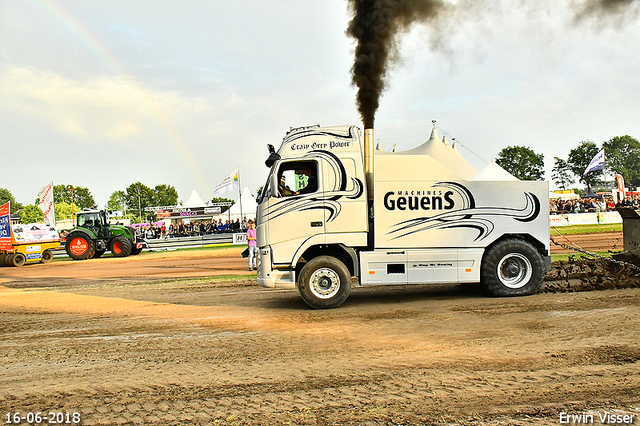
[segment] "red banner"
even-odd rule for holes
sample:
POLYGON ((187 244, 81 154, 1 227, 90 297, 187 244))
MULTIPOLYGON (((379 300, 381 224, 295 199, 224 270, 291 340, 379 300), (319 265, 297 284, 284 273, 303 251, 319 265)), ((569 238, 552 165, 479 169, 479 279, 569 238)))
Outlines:
POLYGON ((624 180, 622 175, 618 174, 616 174, 616 178, 618 189, 619 191, 624 193, 624 180))
POLYGON ((11 229, 10 220, 10 202, 8 202, 1 206, 0 207, 0 250, 4 250, 11 251, 12 249, 11 229))

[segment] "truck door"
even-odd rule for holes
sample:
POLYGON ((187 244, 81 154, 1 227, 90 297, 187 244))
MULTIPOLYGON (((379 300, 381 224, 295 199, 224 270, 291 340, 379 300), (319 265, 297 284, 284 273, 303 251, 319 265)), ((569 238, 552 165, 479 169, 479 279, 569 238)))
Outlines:
POLYGON ((298 160, 294 161, 284 161, 279 164, 277 170, 278 191, 271 190, 271 195, 268 200, 264 215, 267 226, 274 264, 289 264, 299 250, 307 240, 314 239, 316 243, 324 243, 325 223, 325 214, 322 194, 323 190, 322 181, 319 176, 320 166, 319 162, 315 160, 298 160))

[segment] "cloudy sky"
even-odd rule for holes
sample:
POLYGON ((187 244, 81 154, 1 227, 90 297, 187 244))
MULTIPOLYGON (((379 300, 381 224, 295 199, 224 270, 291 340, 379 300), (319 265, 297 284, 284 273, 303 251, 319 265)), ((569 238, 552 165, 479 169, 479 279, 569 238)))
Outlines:
MULTIPOLYGON (((212 199, 214 187, 239 166, 241 183, 253 192, 266 181, 267 142, 277 146, 290 126, 360 124, 350 73, 356 43, 345 33, 351 14, 346 0, 300 1, 289 0, 191 1, 16 0, 0 2, 0 135, 2 146, 1 187, 8 188, 20 203, 33 203, 40 188, 50 182, 88 187, 102 207, 113 192, 139 181, 150 187, 160 184, 174 185, 185 202, 195 188, 204 200, 212 199)), ((386 148, 409 149, 428 139, 433 118, 440 132, 456 138, 463 146, 462 153, 474 164, 493 159, 507 145, 525 145, 544 155, 549 179, 554 157, 564 158, 582 140, 601 142, 626 133, 640 140, 640 23, 637 0, 620 1, 625 7, 604 13, 579 0, 508 0, 485 2, 462 0, 453 2, 430 26, 415 26, 400 38, 398 62, 392 67, 376 118, 375 138, 386 148)))

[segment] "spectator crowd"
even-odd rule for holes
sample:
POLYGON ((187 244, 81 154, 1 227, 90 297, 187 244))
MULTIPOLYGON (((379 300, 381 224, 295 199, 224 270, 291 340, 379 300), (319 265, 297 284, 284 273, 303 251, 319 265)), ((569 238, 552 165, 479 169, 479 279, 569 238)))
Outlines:
POLYGON ((607 196, 596 198, 589 198, 589 197, 565 200, 555 199, 550 199, 550 214, 557 214, 580 213, 597 213, 610 211, 614 211, 618 207, 628 207, 640 209, 640 195, 627 196, 615 204, 611 196, 607 196))
POLYGON ((182 221, 167 227, 163 222, 161 225, 155 224, 149 224, 137 227, 136 230, 138 236, 148 239, 173 238, 178 237, 200 236, 216 234, 245 232, 248 228, 248 222, 246 216, 241 222, 238 218, 236 221, 228 220, 224 222, 220 219, 216 222, 215 220, 209 221, 191 221, 186 223, 182 221))

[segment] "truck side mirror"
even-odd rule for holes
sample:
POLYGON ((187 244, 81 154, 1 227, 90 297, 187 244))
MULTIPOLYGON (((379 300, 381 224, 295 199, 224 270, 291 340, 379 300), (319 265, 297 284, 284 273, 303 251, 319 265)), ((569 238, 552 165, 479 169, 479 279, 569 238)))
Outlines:
POLYGON ((270 176, 269 181, 269 196, 276 198, 280 198, 281 196, 279 190, 279 184, 278 177, 276 173, 274 173, 270 176))

